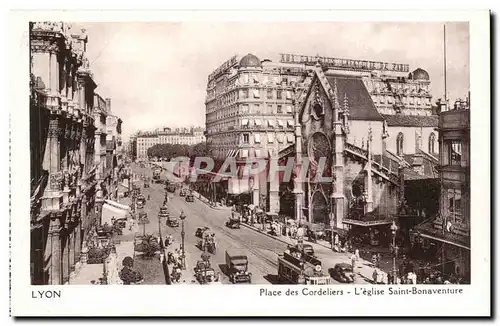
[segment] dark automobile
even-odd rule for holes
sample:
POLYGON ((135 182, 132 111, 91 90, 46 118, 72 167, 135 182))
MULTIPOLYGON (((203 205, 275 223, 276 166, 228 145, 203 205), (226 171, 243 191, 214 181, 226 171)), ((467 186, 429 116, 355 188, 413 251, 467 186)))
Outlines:
POLYGON ((166 188, 167 191, 171 193, 174 193, 176 189, 175 185, 171 183, 169 183, 166 188))
POLYGON ((185 197, 187 194, 187 193, 186 189, 181 189, 179 194, 181 197, 185 197))
POLYGON ((331 269, 329 269, 330 275, 332 278, 342 283, 353 283, 354 281, 354 274, 353 270, 352 265, 351 265, 347 263, 338 263, 331 269))
POLYGON ((187 194, 185 198, 186 202, 194 202, 194 196, 191 194, 187 194))
POLYGON ((231 218, 225 223, 226 227, 233 229, 239 229, 240 227, 240 223, 239 219, 235 218, 231 218))

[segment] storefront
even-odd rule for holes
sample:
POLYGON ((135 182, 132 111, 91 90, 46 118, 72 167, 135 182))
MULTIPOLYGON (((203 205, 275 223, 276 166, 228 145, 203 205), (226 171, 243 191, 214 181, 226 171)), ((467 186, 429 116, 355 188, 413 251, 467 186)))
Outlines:
POLYGON ((344 219, 343 223, 347 225, 348 229, 348 235, 354 244, 360 244, 374 246, 381 246, 388 247, 391 243, 391 239, 392 241, 390 226, 393 222, 390 220, 364 220, 344 219))

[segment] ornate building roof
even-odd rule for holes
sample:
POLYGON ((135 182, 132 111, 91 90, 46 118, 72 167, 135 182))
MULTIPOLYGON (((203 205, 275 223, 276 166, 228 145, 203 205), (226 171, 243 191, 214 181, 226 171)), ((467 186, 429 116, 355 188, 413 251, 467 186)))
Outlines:
POLYGON ((379 114, 365 85, 360 78, 344 76, 328 76, 327 79, 332 88, 337 88, 337 93, 340 98, 339 102, 343 102, 347 100, 350 115, 349 120, 384 121, 383 117, 379 114))
POLYGON ((406 115, 399 114, 395 115, 382 115, 387 122, 388 126, 416 127, 438 127, 438 116, 434 115, 428 116, 422 116, 406 115))
POLYGON ((249 67, 260 68, 262 67, 260 59, 256 56, 252 54, 249 53, 242 58, 239 63, 239 67, 249 67))
POLYGON ((418 68, 412 72, 408 75, 408 79, 415 80, 430 80, 429 74, 424 70, 420 68, 418 68))

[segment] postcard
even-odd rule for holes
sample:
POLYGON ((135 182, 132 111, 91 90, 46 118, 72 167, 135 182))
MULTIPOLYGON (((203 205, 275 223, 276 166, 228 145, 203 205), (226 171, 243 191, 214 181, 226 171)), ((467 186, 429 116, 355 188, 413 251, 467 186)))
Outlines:
POLYGON ((13 316, 417 316, 491 316, 490 199, 490 104, 489 11, 285 11, 280 12, 248 11, 81 12, 77 11, 12 12, 10 25, 11 179, 11 306, 13 316))

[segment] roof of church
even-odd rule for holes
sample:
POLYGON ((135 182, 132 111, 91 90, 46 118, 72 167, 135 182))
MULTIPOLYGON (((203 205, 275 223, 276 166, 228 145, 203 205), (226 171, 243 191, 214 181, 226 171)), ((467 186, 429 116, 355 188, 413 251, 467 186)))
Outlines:
POLYGON ((359 78, 348 76, 327 76, 327 79, 332 89, 335 89, 335 82, 336 84, 340 107, 343 107, 344 99, 346 95, 349 109, 349 120, 384 121, 383 117, 379 114, 367 89, 363 81, 359 78))
POLYGON ((396 115, 383 115, 383 116, 387 122, 388 126, 396 126, 417 127, 438 127, 438 115, 424 116, 406 115, 398 114, 396 115))

